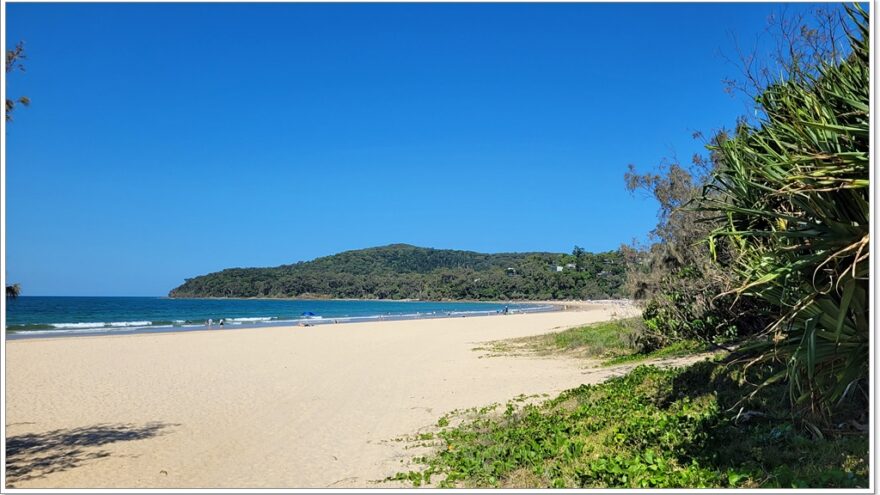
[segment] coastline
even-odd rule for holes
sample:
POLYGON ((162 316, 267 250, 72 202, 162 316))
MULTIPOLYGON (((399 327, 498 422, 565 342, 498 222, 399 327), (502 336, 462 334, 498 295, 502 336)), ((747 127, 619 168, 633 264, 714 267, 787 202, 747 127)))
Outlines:
MULTIPOLYGON (((195 324, 172 326, 174 325, 89 328, 65 330, 60 329, 14 330, 5 329, 5 337, 7 341, 14 340, 83 337, 144 334, 175 333, 184 333, 198 331, 222 331, 295 326, 319 326, 352 323, 362 323, 382 321, 422 320, 467 317, 496 316, 501 314, 496 310, 485 310, 455 311, 444 311, 422 312, 399 314, 383 314, 352 316, 305 317, 301 318, 236 322, 224 326, 195 324)), ((563 306, 549 303, 508 303, 492 301, 480 301, 481 303, 498 305, 505 304, 514 305, 510 313, 532 313, 564 310, 563 306)), ((411 301, 386 300, 393 302, 417 302, 411 301)), ((442 303, 442 301, 417 301, 421 302, 433 302, 442 303)), ((350 300, 372 302, 372 300, 350 300)))
MULTIPOLYGON (((79 487, 127 488, 296 487, 375 487, 374 482, 394 473, 411 453, 392 439, 428 428, 445 412, 507 400, 520 394, 550 394, 605 378, 576 360, 517 357, 484 358, 474 348, 487 341, 553 332, 566 328, 631 315, 610 304, 590 310, 507 315, 494 318, 453 318, 387 321, 314 327, 271 327, 242 332, 196 331, 160 334, 104 335, 80 339, 26 339, 7 341, 7 442, 44 437, 52 449, 35 453, 65 464, 24 472, 7 469, 7 483, 19 488, 79 487), (103 440, 65 446, 64 441, 71 438, 98 438, 103 440)), ((28 465, 26 452, 12 459, 28 465)))
MULTIPOLYGON (((59 323, 7 324, 5 331, 6 340, 77 337, 103 335, 123 335, 141 333, 169 333, 212 330, 248 329, 295 325, 311 326, 344 323, 397 320, 461 317, 492 316, 500 313, 509 305, 511 313, 558 311, 579 311, 590 310, 605 305, 620 307, 633 306, 633 302, 626 299, 596 300, 550 300, 512 301, 459 300, 449 301, 380 299, 328 299, 319 301, 325 303, 341 302, 404 304, 414 303, 412 308, 397 308, 386 312, 379 304, 373 313, 340 311, 326 307, 316 315, 292 316, 291 311, 272 308, 256 312, 251 309, 219 308, 214 308, 200 318, 182 313, 174 313, 152 314, 128 315, 115 319, 85 319, 94 323, 68 322, 57 315, 59 323), (463 304, 495 306, 491 309, 419 306, 419 305, 452 305, 463 304), (226 326, 217 325, 225 312, 226 326), (210 326, 206 324, 212 313, 215 324, 210 326)), ((179 301, 232 301, 315 302, 316 300, 265 298, 198 298, 194 299, 175 299, 179 301)), ((69 312, 79 311, 78 307, 70 307, 69 312)), ((148 299, 174 299, 170 298, 143 298, 148 299)))

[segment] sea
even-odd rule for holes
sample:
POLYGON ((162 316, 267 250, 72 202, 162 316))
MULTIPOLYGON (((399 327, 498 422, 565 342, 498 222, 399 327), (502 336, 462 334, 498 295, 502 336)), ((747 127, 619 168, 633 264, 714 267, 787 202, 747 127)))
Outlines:
POLYGON ((6 339, 87 335, 164 332, 212 329, 221 330, 286 325, 311 325, 388 320, 482 316, 494 315, 505 312, 536 312, 553 310, 551 306, 538 304, 483 302, 448 302, 368 300, 216 299, 175 299, 164 297, 68 297, 22 296, 15 299, 7 299, 6 339))

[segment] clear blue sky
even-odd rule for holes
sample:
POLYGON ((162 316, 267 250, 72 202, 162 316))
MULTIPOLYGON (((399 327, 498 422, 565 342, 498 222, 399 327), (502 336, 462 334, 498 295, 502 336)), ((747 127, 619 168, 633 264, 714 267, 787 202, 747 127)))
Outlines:
POLYGON ((26 41, 26 72, 8 76, 9 95, 29 95, 33 106, 18 110, 7 130, 7 281, 22 283, 24 295, 162 295, 188 277, 235 266, 275 266, 346 250, 402 242, 423 246, 483 251, 569 251, 577 244, 591 251, 609 250, 647 234, 657 221, 654 202, 625 192, 622 176, 630 162, 645 169, 672 155, 686 160, 702 146, 690 134, 730 126, 746 109, 743 101, 723 93, 722 78, 738 73, 719 53, 733 53, 731 33, 750 44, 764 28, 773 4, 550 4, 538 5, 460 4, 407 5, 297 4, 12 4, 7 4, 7 46, 26 41))

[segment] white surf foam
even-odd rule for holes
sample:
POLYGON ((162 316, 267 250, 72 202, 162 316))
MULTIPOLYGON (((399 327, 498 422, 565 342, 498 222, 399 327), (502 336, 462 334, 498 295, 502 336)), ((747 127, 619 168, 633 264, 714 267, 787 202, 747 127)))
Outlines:
POLYGON ((127 322, 113 322, 109 323, 109 327, 134 327, 145 326, 149 326, 153 323, 150 321, 129 321, 127 322))
POLYGON ((113 328, 136 327, 144 327, 149 326, 153 323, 150 321, 126 321, 124 322, 89 322, 67 323, 54 323, 50 325, 56 329, 88 329, 113 328))

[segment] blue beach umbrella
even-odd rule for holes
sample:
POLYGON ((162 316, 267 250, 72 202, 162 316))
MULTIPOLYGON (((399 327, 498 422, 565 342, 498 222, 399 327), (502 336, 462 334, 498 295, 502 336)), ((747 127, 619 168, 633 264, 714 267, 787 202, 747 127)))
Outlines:
POLYGON ((315 316, 315 313, 308 311, 302 313, 302 316, 315 316))

